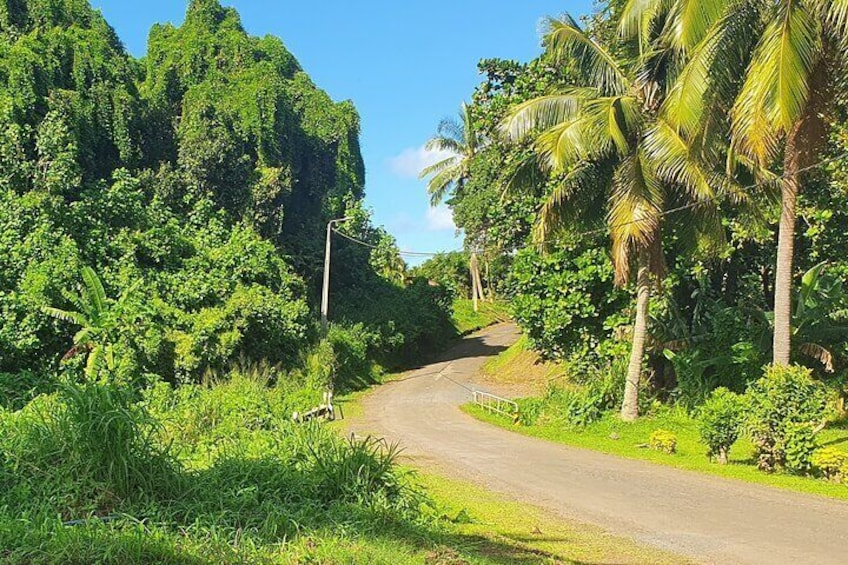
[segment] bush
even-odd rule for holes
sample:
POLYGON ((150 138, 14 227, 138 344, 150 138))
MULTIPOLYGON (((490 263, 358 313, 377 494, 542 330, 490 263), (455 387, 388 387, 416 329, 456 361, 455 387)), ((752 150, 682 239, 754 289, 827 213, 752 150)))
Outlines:
POLYGON ((812 468, 811 458, 816 448, 815 433, 813 426, 803 423, 790 422, 786 425, 783 449, 785 453, 785 468, 789 471, 798 474, 806 474, 810 472, 812 468))
POLYGON ((810 459, 814 445, 813 440, 814 430, 825 418, 826 394, 823 386, 812 379, 810 370, 793 364, 789 367, 773 366, 767 367, 765 376, 750 385, 746 394, 750 406, 748 424, 755 448, 759 468, 769 472, 785 468, 795 472, 804 472, 809 469, 810 459))
POLYGON ((713 391, 700 410, 698 420, 701 439, 708 447, 708 456, 715 459, 722 464, 727 464, 729 450, 738 438, 745 421, 745 398, 722 387, 713 391))
POLYGON ((56 387, 56 379, 43 374, 30 371, 24 371, 17 373, 6 373, 0 372, 0 407, 4 407, 10 410, 19 410, 28 402, 40 394, 52 392, 56 387))
POLYGON ((529 338, 532 345, 544 358, 569 360, 583 368, 594 365, 619 344, 613 338, 616 326, 627 323, 627 319, 620 314, 631 303, 626 291, 616 289, 613 283, 613 272, 609 258, 603 247, 571 245, 542 254, 533 249, 525 249, 517 254, 510 276, 510 291, 513 295, 513 314, 516 321, 529 338))
POLYGON ((848 453, 829 447, 824 447, 814 451, 810 459, 813 469, 827 480, 839 480, 844 479, 848 470, 848 453))
MULTIPOLYGON (((622 400, 625 374, 623 365, 613 364, 602 369, 596 369, 591 376, 583 375, 586 382, 582 385, 565 387, 552 384, 549 388, 539 410, 540 414, 552 419, 564 421, 567 425, 581 427, 589 425, 601 419, 605 412, 618 408, 622 400)), ((647 393, 641 400, 640 404, 651 401, 647 393)))
POLYGON ((443 288, 430 286, 425 279, 416 279, 408 286, 399 286, 380 279, 368 279, 359 287, 352 289, 336 301, 334 318, 352 326, 361 325, 369 336, 369 355, 379 364, 389 369, 419 359, 424 354, 437 350, 457 334, 451 320, 452 302, 449 291, 443 288))
POLYGON ((676 453, 677 443, 677 435, 667 430, 659 429, 652 432, 652 433, 649 439, 649 444, 650 448, 668 454, 672 454, 676 453))
POLYGON ((377 338, 374 334, 368 331, 364 324, 358 323, 350 326, 338 324, 331 324, 328 331, 327 340, 332 349, 333 355, 332 374, 334 387, 340 391, 358 389, 373 383, 377 370, 369 355, 369 350, 377 338))

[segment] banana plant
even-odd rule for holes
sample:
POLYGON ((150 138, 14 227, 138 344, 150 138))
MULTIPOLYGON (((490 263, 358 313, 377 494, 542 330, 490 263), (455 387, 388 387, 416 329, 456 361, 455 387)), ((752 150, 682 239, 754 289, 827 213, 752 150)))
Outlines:
POLYGON ((86 355, 85 374, 88 379, 95 380, 104 372, 115 375, 123 369, 122 359, 116 350, 116 344, 121 329, 122 317, 128 298, 137 290, 139 283, 132 285, 116 300, 112 300, 107 297, 102 282, 93 269, 85 266, 81 272, 82 284, 78 294, 62 291, 64 298, 74 306, 75 310, 66 310, 53 307, 41 308, 44 313, 54 318, 81 327, 73 336, 73 345, 63 356, 62 361, 66 362, 79 355, 86 355))

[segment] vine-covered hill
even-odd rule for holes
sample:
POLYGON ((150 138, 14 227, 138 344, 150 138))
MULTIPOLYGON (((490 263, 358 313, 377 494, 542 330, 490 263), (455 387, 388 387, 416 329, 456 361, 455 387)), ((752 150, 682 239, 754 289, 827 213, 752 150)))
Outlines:
MULTIPOLYGON (((71 308, 68 292, 77 288, 82 266, 92 266, 103 280, 108 297, 117 298, 128 288, 118 323, 108 325, 109 342, 121 343, 138 372, 192 379, 241 357, 289 363, 310 339, 310 296, 314 296, 323 253, 323 232, 327 219, 352 213, 361 219, 359 232, 377 242, 387 234, 371 226, 361 208, 365 172, 359 148, 359 117, 351 102, 336 103, 313 83, 278 38, 249 36, 242 27, 237 13, 213 0, 192 0, 182 26, 157 25, 150 32, 148 54, 139 61, 128 55, 112 28, 85 0, 11 0, 0 2, 0 372, 53 371, 79 326, 48 318, 43 307, 71 308)), ((378 278, 373 271, 350 273, 343 269, 370 269, 367 253, 363 259, 340 262, 337 280, 358 282, 378 278)))

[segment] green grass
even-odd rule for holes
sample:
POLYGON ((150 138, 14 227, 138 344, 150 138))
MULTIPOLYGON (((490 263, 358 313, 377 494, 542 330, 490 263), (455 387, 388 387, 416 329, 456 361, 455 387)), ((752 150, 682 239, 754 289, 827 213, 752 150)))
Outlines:
MULTIPOLYGON (((820 479, 779 473, 769 474, 755 468, 753 447, 747 439, 741 439, 731 448, 729 465, 721 465, 711 462, 706 455, 706 448, 700 441, 696 421, 681 410, 660 408, 655 415, 646 416, 633 423, 622 422, 615 414, 607 414, 599 421, 584 428, 569 428, 560 423, 547 422, 529 426, 514 425, 510 419, 489 413, 473 405, 467 405, 462 408, 468 413, 479 419, 517 433, 574 446, 702 473, 800 492, 848 500, 848 486, 828 482, 820 479), (670 455, 646 448, 651 433, 659 428, 674 432, 677 437, 677 453, 670 455)), ((848 429, 839 428, 825 429, 819 436, 819 444, 848 449, 848 429)))
POLYGON ((473 302, 469 299, 456 299, 453 305, 453 321, 455 326, 460 334, 464 335, 503 321, 509 319, 505 304, 501 302, 492 302, 480 301, 478 304, 478 311, 474 313, 473 306, 473 302))
MULTIPOLYGON (((656 549, 640 545, 629 539, 608 534, 596 526, 563 520, 532 506, 510 500, 471 483, 447 478, 436 473, 418 471, 417 478, 437 505, 441 514, 449 520, 451 534, 466 551, 473 549, 466 557, 470 563, 647 563, 655 564, 672 563, 686 563, 685 559, 656 549)), ((463 563, 446 559, 455 553, 446 547, 441 554, 437 550, 432 556, 442 555, 442 561, 432 560, 426 563, 463 563)))
POLYGON ((499 354, 488 359, 482 367, 483 374, 490 380, 497 383, 512 385, 521 384, 528 385, 531 391, 542 392, 548 382, 563 375, 563 368, 555 363, 542 361, 537 353, 530 349, 527 336, 522 335, 513 345, 499 354))
MULTIPOLYGON (((0 562, 7 564, 143 564, 260 563, 264 564, 347 563, 436 565, 585 562, 645 563, 680 562, 664 554, 605 534, 592 527, 560 521, 529 507, 504 500, 472 485, 401 467, 392 448, 372 441, 346 441, 330 426, 292 424, 289 413, 312 401, 312 395, 253 374, 234 374, 209 386, 185 385, 175 389, 160 382, 140 397, 123 388, 103 385, 63 385, 58 393, 39 397, 18 411, 0 410, 0 562)), ((358 410, 361 392, 345 398, 348 415, 358 410)))

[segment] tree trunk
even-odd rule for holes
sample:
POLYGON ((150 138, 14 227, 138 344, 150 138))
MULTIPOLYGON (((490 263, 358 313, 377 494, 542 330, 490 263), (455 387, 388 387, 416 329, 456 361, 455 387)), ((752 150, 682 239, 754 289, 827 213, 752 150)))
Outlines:
POLYGON ((651 279, 649 271, 649 261, 646 253, 642 252, 639 256, 637 283, 636 313, 633 331, 631 353, 625 385, 624 398, 621 410, 621 418, 626 421, 633 421, 639 417, 639 391, 647 331, 647 325, 648 309, 651 291, 651 279))
POLYGON ((486 258, 485 267, 486 283, 488 294, 487 292, 489 302, 494 302, 495 294, 490 274, 490 261, 486 258))
POLYGON ((470 270, 471 285, 471 289, 473 306, 473 311, 478 313, 478 290, 476 282, 475 274, 477 265, 477 258, 476 253, 472 253, 469 266, 470 270))
POLYGON ((774 287, 774 315, 773 360, 774 365, 788 365, 790 361, 791 343, 791 325, 794 237, 796 221, 796 207, 800 184, 799 174, 801 153, 799 141, 800 124, 787 137, 784 160, 784 176, 781 182, 781 212, 778 237, 777 257, 774 287))

